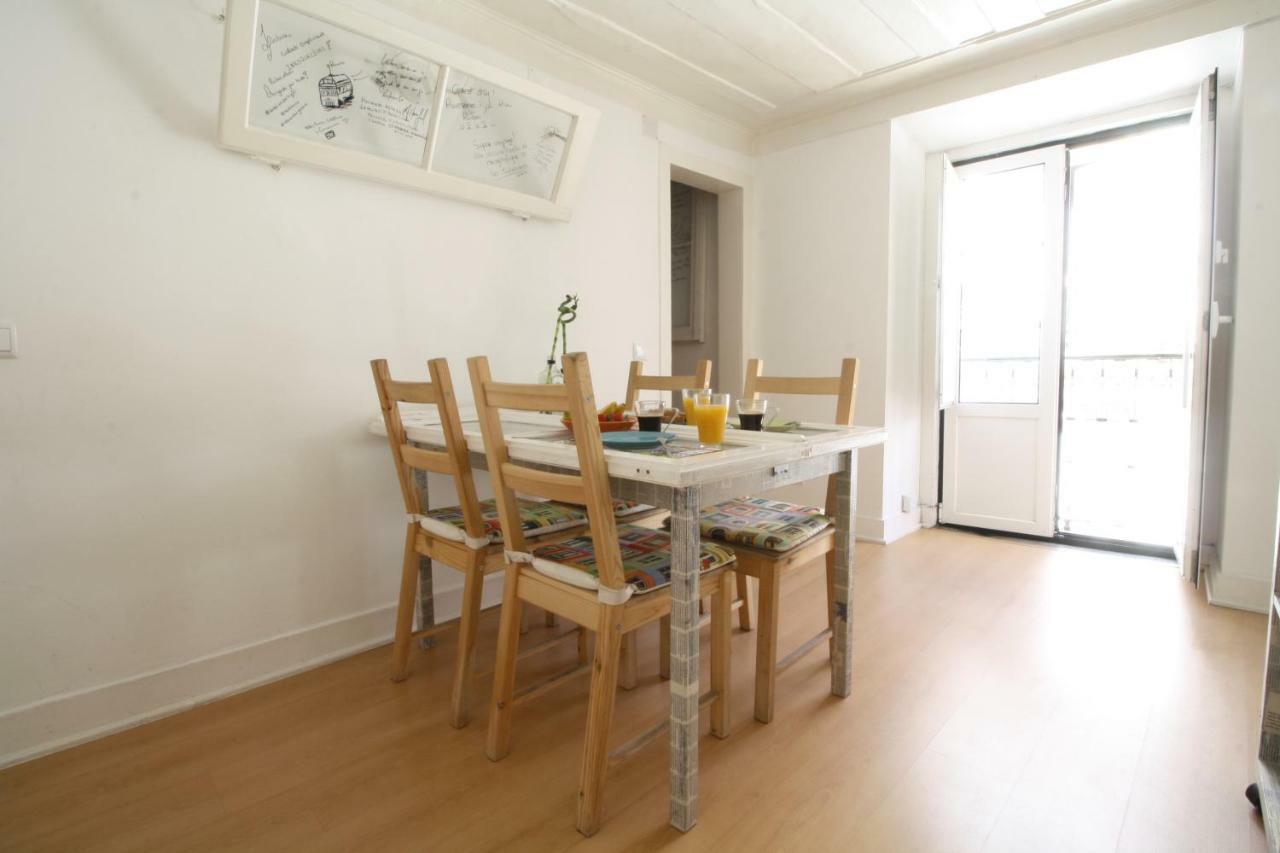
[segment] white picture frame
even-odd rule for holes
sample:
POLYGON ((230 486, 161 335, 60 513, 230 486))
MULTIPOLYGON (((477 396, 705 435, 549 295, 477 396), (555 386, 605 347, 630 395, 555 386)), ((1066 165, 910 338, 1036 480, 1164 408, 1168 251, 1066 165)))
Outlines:
POLYGON ((543 86, 473 59, 402 29, 331 0, 228 0, 218 134, 219 145, 272 162, 305 164, 505 210, 523 217, 531 216, 567 222, 599 121, 599 111, 543 86), (417 163, 329 144, 254 125, 250 120, 255 54, 268 41, 255 41, 263 2, 307 17, 349 35, 366 38, 438 66, 439 73, 427 122, 422 161, 417 163), (559 169, 547 198, 432 170, 431 163, 438 140, 437 129, 452 73, 463 74, 571 116, 559 169))

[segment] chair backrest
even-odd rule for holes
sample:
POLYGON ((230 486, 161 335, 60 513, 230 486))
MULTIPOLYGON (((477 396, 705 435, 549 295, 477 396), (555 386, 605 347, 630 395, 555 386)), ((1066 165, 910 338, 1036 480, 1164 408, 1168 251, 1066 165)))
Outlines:
POLYGON ((427 362, 431 382, 404 382, 391 379, 386 359, 373 360, 371 365, 389 441, 407 513, 412 516, 422 515, 427 508, 421 506, 414 471, 437 473, 452 477, 463 517, 466 534, 475 539, 485 538, 485 530, 447 361, 438 357, 427 362), (445 451, 429 450, 411 445, 406 436, 399 403, 434 404, 437 408, 445 438, 445 451))
MULTIPOLYGON (((634 406, 640 391, 669 391, 676 393, 685 388, 709 388, 711 383, 712 361, 705 359, 698 361, 694 375, 667 376, 643 375, 644 361, 631 361, 625 401, 625 405, 628 409, 634 406)), ((681 401, 676 399, 673 403, 678 407, 681 401)))
MULTIPOLYGON (((839 377, 769 377, 763 375, 763 359, 753 358, 748 361, 744 382, 744 398, 754 400, 762 394, 782 394, 812 396, 836 396, 836 411, 833 423, 848 426, 853 424, 855 410, 859 363, 857 358, 843 358, 839 377)), ((827 497, 827 507, 830 512, 835 478, 829 478, 827 497)))
POLYGON ((515 491, 585 507, 595 549, 600 586, 613 590, 623 590, 625 582, 592 383, 586 353, 567 353, 563 358, 565 384, 518 384, 493 381, 487 359, 481 355, 468 360, 473 391, 484 437, 489 472, 508 549, 522 553, 526 547, 515 497, 515 491), (563 411, 569 414, 579 462, 579 474, 555 473, 512 460, 501 428, 500 413, 503 409, 534 412, 563 411))

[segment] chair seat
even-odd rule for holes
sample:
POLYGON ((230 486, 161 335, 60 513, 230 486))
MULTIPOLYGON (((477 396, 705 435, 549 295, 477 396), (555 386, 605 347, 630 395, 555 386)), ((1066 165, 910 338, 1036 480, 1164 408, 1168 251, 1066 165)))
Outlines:
MULTIPOLYGON (((537 501, 518 498, 524 536, 531 539, 586 525, 588 517, 582 508, 550 501, 537 501)), ((440 537, 460 542, 465 541, 465 523, 460 506, 452 506, 429 510, 420 523, 424 530, 440 537)), ((504 541, 495 500, 490 499, 479 502, 482 519, 490 544, 499 544, 504 541)), ((623 518, 651 511, 652 507, 631 501, 614 500, 615 518, 623 518)))
MULTIPOLYGON (((671 578, 671 537, 668 532, 630 525, 618 525, 618 538, 625 579, 636 595, 648 594, 667 587, 671 578)), ((584 589, 598 589, 600 585, 596 564, 593 541, 589 535, 538 546, 532 550, 534 569, 545 575, 584 589)), ((715 543, 701 542, 701 572, 706 573, 730 564, 735 560, 732 550, 715 543)))
POLYGON ((740 546, 775 552, 785 552, 802 544, 831 526, 832 522, 820 508, 761 498, 742 498, 721 503, 703 511, 700 521, 701 534, 705 537, 740 546))

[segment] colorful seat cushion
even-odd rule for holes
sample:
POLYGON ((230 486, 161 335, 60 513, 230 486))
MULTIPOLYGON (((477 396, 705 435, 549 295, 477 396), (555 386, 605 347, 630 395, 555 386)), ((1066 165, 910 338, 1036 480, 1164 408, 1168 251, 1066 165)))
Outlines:
MULTIPOLYGON (((518 498, 525 538, 534 538, 585 525, 587 521, 586 513, 582 508, 550 501, 538 501, 518 498)), ((453 506, 429 510, 421 524, 424 529, 436 535, 456 541, 465 541, 465 523, 460 507, 453 506)), ((503 537, 496 502, 491 499, 480 502, 481 515, 490 543, 502 543, 503 537)), ((614 500, 615 517, 619 518, 650 511, 652 507, 630 501, 614 500)))
POLYGON ((702 536, 732 544, 779 552, 787 551, 808 540, 830 526, 832 522, 819 508, 760 498, 744 498, 724 502, 702 512, 700 523, 702 536))
POLYGON ((620 519, 653 511, 655 507, 633 501, 614 499, 613 501, 615 518, 620 519))
MULTIPOLYGON (((625 579, 637 594, 646 594, 669 586, 671 574, 671 538, 669 532, 628 525, 618 525, 618 536, 625 579)), ((583 588, 592 589, 600 588, 593 541, 589 535, 538 546, 532 550, 534 568, 544 574, 583 588)), ((701 571, 705 573, 732 563, 735 559, 731 550, 715 543, 701 542, 701 571)))
MULTIPOLYGON (((586 513, 580 508, 549 501, 537 501, 518 498, 524 534, 529 539, 585 525, 587 521, 586 513)), ((421 526, 428 531, 456 541, 464 541, 465 523, 460 506, 452 506, 429 510, 421 526)), ((503 537, 496 502, 491 499, 480 502, 481 515, 490 543, 502 543, 503 537)))

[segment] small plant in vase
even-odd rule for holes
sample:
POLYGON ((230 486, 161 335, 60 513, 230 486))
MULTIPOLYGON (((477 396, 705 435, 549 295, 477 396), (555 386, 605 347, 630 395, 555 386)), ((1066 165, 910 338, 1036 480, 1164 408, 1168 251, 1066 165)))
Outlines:
POLYGON ((559 345, 561 357, 567 352, 567 326, 576 319, 579 300, 577 295, 566 295, 558 307, 557 316, 550 352, 544 369, 539 375, 539 381, 544 384, 554 384, 563 383, 564 379, 562 368, 556 357, 557 344, 559 345))

